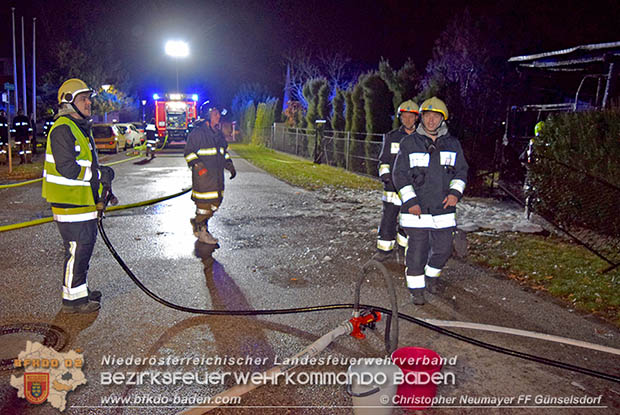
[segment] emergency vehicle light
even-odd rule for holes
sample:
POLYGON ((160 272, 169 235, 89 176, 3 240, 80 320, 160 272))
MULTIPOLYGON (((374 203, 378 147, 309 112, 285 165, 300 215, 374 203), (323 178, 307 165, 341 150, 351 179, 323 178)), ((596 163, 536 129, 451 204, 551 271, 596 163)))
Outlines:
POLYGON ((169 96, 171 100, 180 100, 182 99, 181 94, 173 93, 172 92, 169 96))
POLYGON ((155 100, 159 100, 160 98, 158 94, 156 93, 154 94, 153 95, 153 99, 155 100))
POLYGON ((186 103, 181 101, 182 102, 167 102, 167 108, 173 110, 185 110, 186 108, 186 103))
POLYGON ((193 94, 192 96, 192 100, 195 101, 199 100, 198 99, 198 95, 197 94, 193 94))

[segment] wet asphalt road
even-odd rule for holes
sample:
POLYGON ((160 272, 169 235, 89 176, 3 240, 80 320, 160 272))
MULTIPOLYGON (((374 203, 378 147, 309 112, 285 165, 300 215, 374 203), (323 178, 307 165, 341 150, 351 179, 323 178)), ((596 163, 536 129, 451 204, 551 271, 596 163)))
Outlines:
MULTIPOLYGON (((197 308, 238 309, 282 308, 353 302, 353 289, 362 264, 372 255, 381 204, 364 192, 307 191, 287 185, 240 159, 235 159, 238 177, 227 183, 224 203, 209 224, 213 234, 219 238, 221 247, 210 256, 205 247, 196 244, 188 221, 195 209, 188 194, 156 205, 109 213, 103 224, 115 248, 148 288, 171 302, 197 308)), ((152 370, 192 372, 217 371, 244 372, 270 369, 276 360, 292 356, 351 316, 348 310, 290 315, 251 317, 199 316, 165 308, 141 292, 128 278, 99 238, 91 263, 88 285, 103 292, 101 311, 85 317, 60 313, 60 287, 63 250, 55 225, 50 223, 0 234, 3 262, 3 277, 0 281, 0 325, 34 322, 53 324, 64 330, 67 343, 62 351, 81 348, 85 355, 87 384, 68 394, 66 414, 171 414, 183 409, 172 405, 102 405, 101 398, 113 395, 135 398, 147 395, 165 397, 211 396, 235 384, 231 381, 210 385, 101 385, 101 373, 152 370), (104 365, 104 357, 250 357, 260 361, 253 364, 157 367, 104 365)), ((410 305, 400 266, 392 265, 401 312, 419 317, 476 322, 542 332, 620 348, 619 331, 591 317, 577 314, 542 294, 527 292, 514 283, 458 260, 450 260, 442 278, 441 293, 427 297, 429 303, 422 308, 410 305)), ((620 385, 482 349, 401 320, 399 345, 430 348, 458 362, 443 369, 454 374, 456 384, 439 386, 439 396, 461 398, 514 397, 513 406, 520 395, 563 397, 602 396, 599 408, 502 408, 501 413, 618 413, 620 409, 620 385)), ((351 413, 351 402, 341 385, 268 385, 244 395, 240 406, 217 409, 214 413, 351 413)), ((115 166, 114 190, 123 205, 174 193, 190 185, 190 174, 180 153, 166 152, 147 164, 122 163, 115 166)), ((545 341, 464 329, 453 330, 490 343, 620 376, 619 356, 545 341)), ((0 190, 0 225, 19 222, 50 215, 37 184, 0 190)), ((345 336, 337 340, 320 356, 336 358, 384 356, 382 323, 362 341, 345 336)), ((10 370, 0 371, 0 406, 2 414, 57 414, 49 404, 35 406, 16 396, 16 390, 9 385, 10 370)), ((380 276, 370 275, 362 290, 362 302, 390 307, 380 276)), ((15 356, 29 335, 0 335, 2 359, 15 356)), ((328 364, 303 368, 299 371, 343 372, 348 365, 328 364)), ((490 409, 447 407, 434 409, 433 413, 476 413, 490 409)), ((103 162, 124 158, 114 155, 103 162)))

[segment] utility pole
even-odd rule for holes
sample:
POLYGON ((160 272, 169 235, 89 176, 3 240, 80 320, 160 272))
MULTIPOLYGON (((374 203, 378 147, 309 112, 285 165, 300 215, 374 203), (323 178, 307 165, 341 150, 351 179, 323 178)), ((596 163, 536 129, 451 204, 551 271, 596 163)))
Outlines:
POLYGON ((13 52, 13 81, 15 88, 15 106, 14 111, 16 112, 19 105, 18 91, 17 76, 16 50, 15 35, 15 23, 14 12, 15 8, 12 6, 12 30, 13 52))

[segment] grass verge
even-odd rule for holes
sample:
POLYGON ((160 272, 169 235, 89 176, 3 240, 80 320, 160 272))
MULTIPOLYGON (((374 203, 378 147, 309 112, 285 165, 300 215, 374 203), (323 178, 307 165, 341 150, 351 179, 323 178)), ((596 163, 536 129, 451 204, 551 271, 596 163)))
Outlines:
POLYGON ((470 260, 478 264, 503 273, 523 285, 547 292, 566 301, 578 310, 592 313, 620 327, 620 270, 616 269, 604 274, 600 272, 609 265, 582 247, 568 242, 555 236, 545 236, 527 234, 482 232, 468 234, 470 260))
POLYGON ((33 163, 23 164, 19 164, 19 156, 16 161, 14 157, 13 159, 12 173, 8 173, 8 164, 0 165, 0 181, 15 181, 37 179, 42 177, 43 161, 42 157, 34 159, 33 163))
POLYGON ((293 185, 312 190, 326 187, 380 190, 381 186, 380 182, 371 178, 361 176, 342 169, 325 165, 318 165, 302 158, 279 152, 264 147, 235 143, 230 145, 231 150, 258 167, 279 178, 293 185))

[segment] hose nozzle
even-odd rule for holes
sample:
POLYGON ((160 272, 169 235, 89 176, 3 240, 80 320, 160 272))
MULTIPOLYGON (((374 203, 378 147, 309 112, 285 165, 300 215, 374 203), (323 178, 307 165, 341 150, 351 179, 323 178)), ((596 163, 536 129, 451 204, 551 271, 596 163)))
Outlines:
POLYGON ((375 323, 381 320, 381 313, 377 312, 373 310, 364 310, 358 317, 354 317, 349 320, 353 328, 350 334, 353 337, 360 339, 365 339, 366 336, 361 332, 367 328, 374 329, 375 327, 375 323))

